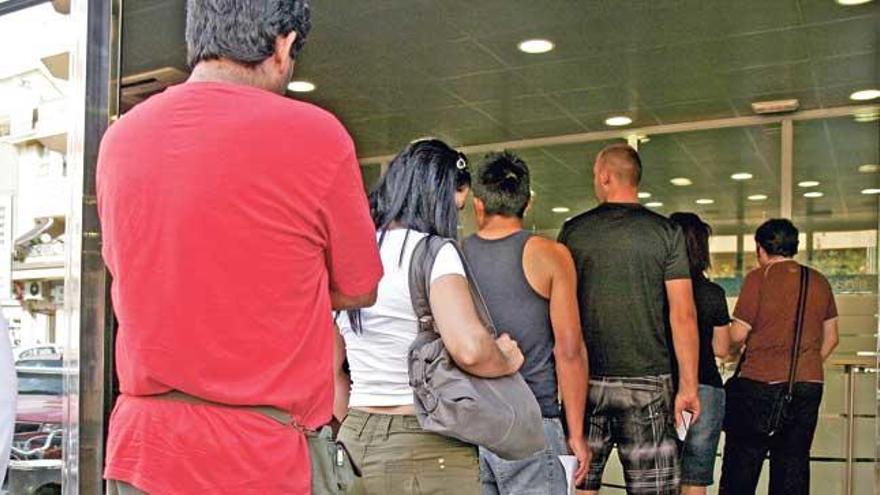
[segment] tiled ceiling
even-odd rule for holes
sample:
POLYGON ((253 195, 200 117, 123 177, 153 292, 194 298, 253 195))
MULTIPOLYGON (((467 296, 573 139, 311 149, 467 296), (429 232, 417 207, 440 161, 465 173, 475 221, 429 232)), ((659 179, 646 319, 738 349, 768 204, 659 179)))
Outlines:
MULTIPOLYGON (((851 91, 878 86, 878 35, 880 2, 845 7, 831 0, 627 0, 374 0, 368 1, 314 0, 314 29, 298 64, 296 78, 316 83, 317 91, 300 97, 334 111, 353 132, 361 157, 392 154, 413 138, 432 134, 459 146, 603 130, 606 116, 623 113, 633 118, 636 127, 748 115, 752 101, 796 97, 804 110, 848 105, 851 91), (535 37, 551 39, 556 50, 538 56, 517 51, 518 41, 535 37)), ((667 208, 694 208, 693 200, 712 194, 717 203, 699 208, 709 217, 734 225, 779 213, 779 125, 741 129, 727 129, 651 137, 642 147, 646 165, 646 186, 667 208), (690 188, 672 189, 667 179, 687 173, 696 183, 690 188), (742 170, 755 174, 754 180, 737 185, 728 176, 742 170), (742 197, 760 192, 770 197, 762 203, 749 202, 742 197)), ((878 123, 856 124, 849 120, 797 124, 797 173, 826 175, 834 183, 812 211, 854 220, 866 201, 876 226, 876 201, 849 190, 867 179, 851 171, 860 163, 877 163, 878 123)), ((129 0, 125 2, 123 65, 125 76, 166 66, 184 68, 184 0, 129 0)), ((599 142, 522 151, 534 170, 536 202, 529 219, 538 230, 552 229, 566 216, 549 212, 550 203, 560 203, 576 211, 591 204, 590 158, 605 144, 599 142)))

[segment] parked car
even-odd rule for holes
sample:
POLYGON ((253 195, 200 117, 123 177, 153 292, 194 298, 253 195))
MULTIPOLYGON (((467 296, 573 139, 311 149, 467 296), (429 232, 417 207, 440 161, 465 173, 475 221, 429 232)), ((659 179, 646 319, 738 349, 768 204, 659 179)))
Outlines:
POLYGON ((63 435, 63 372, 60 358, 42 360, 46 366, 16 366, 16 372, 18 383, 18 398, 15 429, 6 489, 10 494, 35 495, 61 494, 62 445, 63 435))
POLYGON ((63 358, 59 355, 43 355, 38 357, 22 359, 15 363, 16 367, 20 367, 59 368, 63 367, 63 358))
POLYGON ((53 344, 37 344, 39 345, 26 346, 13 349, 14 358, 17 365, 20 360, 30 359, 48 356, 61 356, 63 353, 63 347, 53 344))

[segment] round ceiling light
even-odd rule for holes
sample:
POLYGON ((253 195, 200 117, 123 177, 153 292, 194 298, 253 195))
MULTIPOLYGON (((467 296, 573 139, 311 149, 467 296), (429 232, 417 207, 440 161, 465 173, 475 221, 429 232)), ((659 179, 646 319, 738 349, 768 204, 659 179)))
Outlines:
POLYGON ((808 188, 815 187, 820 185, 820 181, 808 180, 806 181, 802 181, 798 183, 798 186, 804 188, 808 188))
POLYGON ((756 194, 748 196, 748 200, 753 201, 763 201, 769 198, 768 197, 768 196, 764 194, 756 194))
POLYGON ((875 195, 880 194, 880 188, 870 188, 866 189, 862 189, 861 194, 868 195, 875 195))
POLYGON ((638 198, 642 199, 646 199, 651 198, 652 194, 650 192, 644 191, 642 191, 638 193, 638 198))
POLYGON ((630 125, 632 123, 632 119, 626 116, 613 116, 605 119, 605 124, 609 126, 615 126, 613 127, 630 125))
POLYGON ((663 206, 663 204, 664 203, 655 201, 656 202, 652 202, 646 203, 645 207, 646 206, 652 208, 658 208, 663 206))
POLYGON ((738 181, 740 181, 749 180, 753 178, 753 174, 745 172, 739 172, 731 175, 731 179, 738 181))
POLYGON ((880 119, 880 111, 871 109, 862 109, 854 112, 854 121, 858 123, 867 123, 876 121, 880 119))
POLYGON ((824 196, 824 193, 823 193, 819 191, 810 191, 812 192, 808 192, 803 195, 806 198, 820 198, 824 196))
POLYGON ((862 173, 875 173, 880 172, 880 165, 874 164, 865 164, 858 167, 858 171, 862 173))
POLYGON ((670 180, 670 183, 676 186, 680 186, 680 187, 693 185, 692 184, 694 183, 688 178, 682 177, 678 177, 670 180))
POLYGON ((541 54, 546 53, 554 49, 555 46, 553 42, 545 39, 529 39, 520 42, 517 46, 520 51, 530 54, 541 54))
POLYGON ((880 97, 880 90, 874 89, 867 89, 854 92, 850 95, 850 99, 856 101, 867 101, 875 99, 880 97))
POLYGON ((873 0, 835 0, 838 4, 846 6, 850 6, 859 5, 871 2, 873 0))
POLYGON ((695 203, 701 205, 710 205, 715 203, 714 199, 705 198, 701 198, 696 200, 695 203))
POLYGON ((552 208, 552 212, 557 213, 566 213, 570 212, 570 208, 562 206, 557 206, 559 207, 554 207, 552 208))
POLYGON ((307 81, 293 81, 288 84, 287 88, 291 91, 299 93, 305 93, 314 91, 316 88, 315 84, 307 81))

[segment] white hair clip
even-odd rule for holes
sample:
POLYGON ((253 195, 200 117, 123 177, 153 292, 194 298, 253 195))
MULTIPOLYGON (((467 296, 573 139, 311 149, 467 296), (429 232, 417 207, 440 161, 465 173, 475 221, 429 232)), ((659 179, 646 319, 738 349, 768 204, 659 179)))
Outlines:
POLYGON ((462 170, 466 169, 467 167, 467 163, 464 158, 460 157, 459 157, 456 163, 456 165, 457 169, 462 170))

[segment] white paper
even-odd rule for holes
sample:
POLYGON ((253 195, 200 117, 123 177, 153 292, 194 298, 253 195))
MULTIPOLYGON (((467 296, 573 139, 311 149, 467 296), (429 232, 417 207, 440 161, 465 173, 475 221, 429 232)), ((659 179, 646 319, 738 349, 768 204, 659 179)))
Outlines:
POLYGON ((570 455, 560 455, 558 457, 564 469, 568 487, 568 495, 575 495, 576 491, 574 477, 578 467, 578 461, 576 456, 570 455))
POLYGON ((684 410, 682 413, 682 421, 676 425, 676 429, 678 437, 680 441, 684 442, 687 436, 687 433, 690 427, 693 415, 690 411, 684 410))

